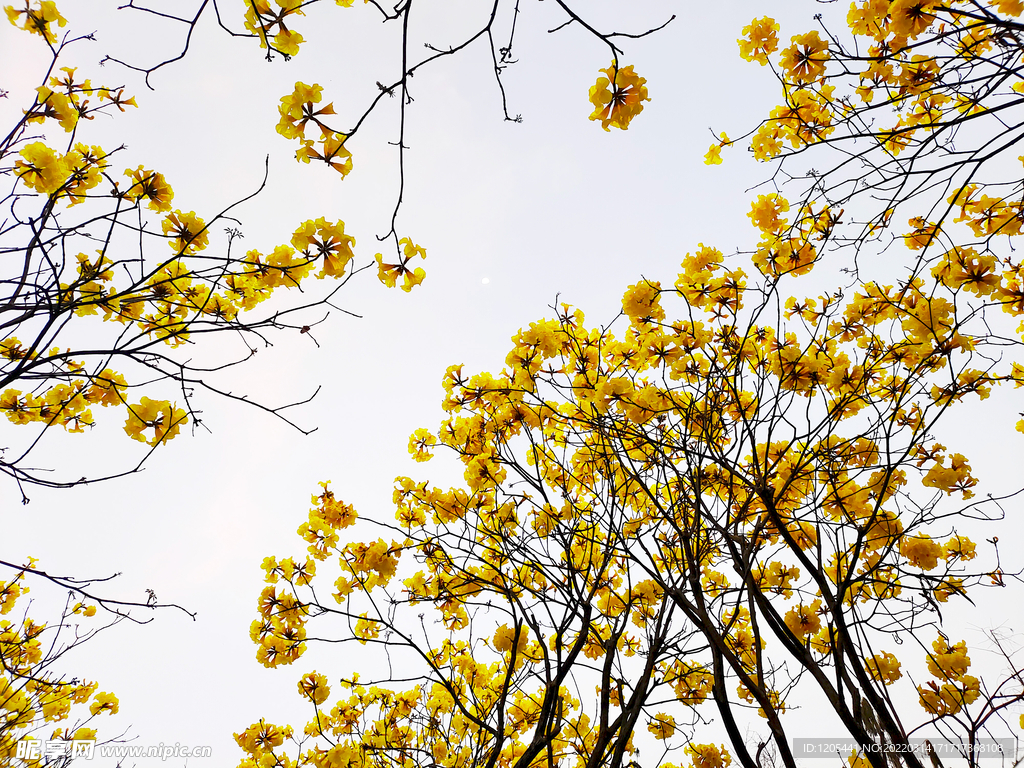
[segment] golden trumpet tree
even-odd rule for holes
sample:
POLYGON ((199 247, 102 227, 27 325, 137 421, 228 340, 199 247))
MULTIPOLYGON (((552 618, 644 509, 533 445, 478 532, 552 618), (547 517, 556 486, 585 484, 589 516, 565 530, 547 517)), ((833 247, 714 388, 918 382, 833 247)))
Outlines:
MULTIPOLYGON (((622 766, 642 764, 707 768, 797 765, 789 709, 813 699, 860 749, 847 758, 851 766, 942 764, 937 752, 913 748, 915 738, 946 739, 975 765, 981 738, 1020 736, 1024 669, 1007 648, 1001 677, 976 675, 962 625, 944 621, 942 611, 988 588, 1020 589, 1020 581, 1000 556, 995 530, 1004 513, 997 498, 979 498, 968 436, 948 448, 935 435, 962 404, 1023 383, 1021 266, 1012 254, 1024 215, 1019 149, 1023 5, 1008 1, 869 0, 852 4, 841 35, 823 25, 780 44, 778 24, 768 17, 751 21, 739 42, 741 56, 775 69, 784 100, 746 139, 756 159, 776 162, 773 189, 758 190, 749 208, 758 244, 731 256, 703 244, 686 256, 672 285, 644 279, 627 289, 616 322, 595 327, 569 305, 517 332, 501 372, 470 374, 453 365, 443 379, 446 418, 436 430, 416 430, 408 448, 418 461, 444 450, 461 461, 463 484, 446 489, 421 478, 396 478, 393 522, 375 514, 376 540, 347 540, 358 514, 325 484, 298 533, 308 547, 304 556, 265 559, 266 583, 251 630, 260 663, 270 667, 296 663, 313 643, 379 650, 378 674, 307 672, 297 683, 312 712, 304 726, 277 726, 264 719, 235 735, 246 766, 622 766)), ((720 133, 705 160, 718 165, 732 140, 720 133)))
POLYGON ((332 700, 325 676, 311 672, 298 683, 316 714, 294 739, 303 746, 294 753, 261 722, 235 736, 254 766, 272 752, 280 765, 625 765, 636 758, 635 732, 645 729, 666 745, 663 764, 677 764, 669 748, 689 751, 683 763, 758 765, 762 755, 743 738, 750 709, 766 718, 759 739, 775 748, 778 764, 795 765, 784 713, 801 691, 814 687, 856 741, 901 744, 931 725, 967 743, 1005 728, 1007 709, 1024 696, 1020 669, 998 683, 971 676, 968 649, 940 620, 939 607, 984 586, 1007 584, 995 545, 979 547, 965 532, 979 515, 999 519, 998 507, 971 502, 977 482, 968 458, 931 437, 937 420, 966 397, 984 397, 994 385, 1022 380, 1018 366, 999 373, 977 352, 990 332, 977 316, 954 317, 949 287, 914 283, 819 297, 816 310, 781 298, 778 279, 734 267, 714 248, 702 247, 687 258, 673 287, 645 281, 630 287, 623 299, 624 329, 594 328, 570 306, 518 332, 501 373, 470 376, 454 365, 444 379, 446 419, 436 432, 414 432, 409 451, 422 460, 438 449, 454 452, 463 463, 465 486, 446 489, 407 476, 396 479, 394 520, 375 541, 347 542, 341 537, 357 515, 325 486, 299 533, 309 546, 305 557, 264 560, 267 579, 251 634, 263 665, 293 664, 315 639, 381 645, 392 656, 395 682, 347 674, 332 700), (916 686, 918 709, 896 708, 889 686, 915 686, 901 670, 912 658, 894 644, 914 643, 931 676, 916 686), (729 736, 728 748, 702 744, 698 725, 715 713, 729 736))
MULTIPOLYGON (((69 66, 73 51, 94 43, 94 35, 74 28, 51 0, 12 0, 3 6, 6 19, 50 53, 33 91, 0 136, 0 177, 6 185, 0 204, 0 250, 5 266, 0 275, 0 418, 5 437, 0 453, 0 470, 17 484, 26 503, 31 484, 63 488, 136 472, 156 449, 200 422, 202 396, 216 395, 252 402, 217 386, 214 374, 247 359, 277 334, 310 332, 310 310, 329 307, 342 287, 375 259, 359 263, 343 221, 318 217, 294 223, 285 243, 240 250, 240 221, 233 216, 249 197, 198 213, 174 195, 174 176, 126 148, 116 126, 119 114, 139 108, 124 77, 151 88, 151 75, 180 56, 147 68, 107 57, 104 71, 69 66), (106 417, 144 447, 137 463, 85 477, 77 467, 39 467, 40 446, 59 431, 80 435, 106 417), (207 334, 236 337, 243 342, 236 355, 200 364, 194 354, 207 334), (113 118, 114 129, 97 130, 98 117, 113 118)), ((411 77, 433 63, 476 45, 489 45, 496 81, 504 99, 501 75, 511 63, 518 3, 494 2, 475 31, 454 45, 429 47, 425 56, 412 52, 421 45, 408 32, 414 5, 408 0, 390 8, 371 1, 369 11, 398 30, 399 75, 367 104, 335 110, 321 85, 298 82, 289 93, 271 95, 278 104, 278 134, 296 144, 296 161, 324 163, 342 179, 353 170, 352 148, 369 115, 397 95, 399 176, 390 232, 381 237, 393 246, 393 257, 376 253, 377 278, 385 285, 409 291, 424 281, 425 248, 395 230, 405 182, 406 126, 411 77)), ((116 698, 97 704, 96 687, 58 674, 65 652, 94 636, 93 630, 78 634, 76 622, 92 619, 96 606, 112 608, 116 620, 128 606, 83 592, 81 582, 64 580, 77 597, 55 621, 39 625, 26 616, 0 623, 0 759, 15 759, 17 742, 31 735, 65 741, 93 735, 84 722, 68 726, 75 706, 89 704, 91 714, 117 710, 116 698)), ((332 4, 278 0, 241 3, 229 17, 215 0, 198 2, 187 19, 179 3, 167 13, 128 1, 121 10, 186 24, 182 56, 199 24, 217 23, 233 36, 253 38, 271 59, 287 59, 300 52, 302 18, 324 11, 332 4)), ((646 33, 599 32, 564 2, 565 24, 585 27, 602 49, 594 67, 611 61, 590 90, 591 119, 623 130, 649 100, 644 79, 619 61, 618 37, 643 37, 646 33)), ((30 578, 55 579, 27 564, 0 563, 12 576, 0 585, 0 613, 10 614, 30 578)), ((286 420, 285 407, 256 406, 286 420)), ((348 14, 351 0, 332 10, 348 14)))

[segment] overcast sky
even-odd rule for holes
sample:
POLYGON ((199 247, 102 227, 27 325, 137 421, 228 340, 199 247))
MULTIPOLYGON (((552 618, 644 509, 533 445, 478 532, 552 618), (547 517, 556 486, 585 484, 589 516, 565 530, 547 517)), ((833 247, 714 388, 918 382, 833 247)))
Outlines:
MULTIPOLYGON (((241 756, 230 736, 260 718, 301 727, 309 713, 294 691, 297 678, 322 662, 334 678, 346 669, 346 661, 313 650, 294 666, 265 671, 247 634, 262 583, 261 559, 305 553, 296 533, 319 481, 326 480, 365 517, 392 518, 391 487, 396 474, 435 478, 448 472, 442 464, 415 465, 405 451, 410 432, 441 420, 441 374, 450 363, 466 363, 466 371, 500 370, 515 330, 550 313, 556 298, 580 306, 595 325, 615 317, 624 288, 641 276, 671 282, 684 253, 703 242, 729 252, 753 244, 746 190, 768 175, 738 148, 726 149, 726 164, 710 168, 701 162, 714 130, 740 135, 776 102, 776 87, 769 70, 740 61, 734 40, 766 3, 588 2, 584 5, 599 27, 633 31, 656 26, 675 12, 684 14, 656 36, 627 43, 623 61, 647 79, 652 100, 627 132, 605 133, 589 116, 588 90, 609 59, 607 49, 576 27, 548 34, 562 20, 554 3, 523 2, 513 66, 505 78, 511 113, 524 116, 521 125, 503 122, 487 49, 479 45, 416 76, 408 124, 407 193, 397 229, 427 249, 427 280, 410 294, 383 288, 371 271, 350 282, 337 301, 362 320, 335 313, 308 338, 297 333, 275 336, 274 345, 216 382, 272 406, 320 393, 291 416, 316 432, 307 438, 262 412, 204 395, 199 403, 211 432, 184 433, 156 454, 143 473, 110 483, 64 491, 31 490, 32 503, 22 508, 16 488, 0 485, 4 531, 0 557, 16 561, 33 554, 54 571, 81 577, 123 572, 108 593, 144 601, 146 589, 199 613, 197 622, 168 611, 143 628, 123 624, 80 650, 68 668, 120 696, 121 713, 115 720, 142 744, 173 743, 213 745, 214 758, 190 766, 234 765, 241 756)), ((321 166, 294 163, 294 146, 276 134, 277 102, 297 80, 321 83, 341 115, 353 115, 382 81, 394 80, 395 29, 380 26, 370 6, 316 8, 297 26, 309 41, 294 61, 265 63, 254 40, 230 39, 207 19, 196 32, 188 58, 155 74, 150 92, 131 71, 96 64, 105 53, 142 65, 177 51, 179 27, 116 8, 116 2, 64 3, 60 7, 76 32, 98 30, 97 43, 80 43, 68 57, 96 82, 127 85, 141 109, 84 127, 83 141, 129 147, 115 165, 159 169, 175 189, 175 206, 206 216, 255 190, 270 155, 267 191, 238 210, 246 248, 273 249, 307 218, 345 219, 360 265, 372 261, 395 196, 396 106, 388 104, 352 145, 354 170, 344 182, 321 166)), ((139 446, 123 436, 123 416, 97 411, 103 423, 90 434, 55 438, 46 456, 66 467, 98 467, 137 456, 139 446)), ((11 93, 0 114, 9 123, 37 83, 45 58, 40 40, 0 26, 0 86, 11 93)), ((419 34, 441 47, 481 12, 481 3, 418 0, 419 34)), ((792 19, 782 38, 810 27, 818 3, 785 3, 792 19)), ((210 247, 224 247, 224 235, 214 230, 210 247)))

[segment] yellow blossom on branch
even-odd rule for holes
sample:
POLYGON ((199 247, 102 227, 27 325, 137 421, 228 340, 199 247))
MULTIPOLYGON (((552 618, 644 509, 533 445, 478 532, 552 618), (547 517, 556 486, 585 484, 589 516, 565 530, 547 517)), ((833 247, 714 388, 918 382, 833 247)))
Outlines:
POLYGON ((420 267, 410 267, 409 263, 415 256, 426 259, 426 253, 424 248, 413 243, 410 238, 402 238, 399 243, 400 249, 400 260, 397 264, 383 263, 383 254, 376 254, 375 258, 378 264, 378 279, 386 286, 390 288, 396 287, 399 279, 403 281, 400 286, 403 291, 408 292, 414 287, 421 284, 425 277, 425 270, 420 267))
POLYGON ((183 409, 178 408, 167 401, 153 400, 147 397, 142 397, 139 403, 129 406, 129 415, 124 428, 125 432, 133 439, 155 446, 174 438, 179 432, 182 425, 188 423, 188 417, 183 409), (146 431, 151 429, 153 434, 147 438, 146 431))
POLYGON ((646 79, 634 73, 633 65, 620 68, 614 61, 611 66, 600 71, 604 73, 590 89, 589 99, 595 108, 590 116, 591 120, 600 121, 603 129, 608 131, 610 125, 625 131, 630 123, 643 109, 643 101, 650 101, 646 85, 646 79))
POLYGON ((23 7, 5 6, 4 10, 10 23, 32 33, 42 36, 47 43, 52 44, 56 43, 56 35, 51 25, 55 24, 60 27, 66 26, 67 21, 58 11, 55 3, 50 0, 39 0, 33 3, 28 0, 24 0, 23 7))
POLYGON ((774 52, 778 46, 778 33, 780 29, 780 25, 771 18, 766 16, 759 19, 752 20, 750 24, 742 29, 743 38, 738 40, 741 57, 748 61, 755 61, 763 66, 768 63, 768 55, 774 52))

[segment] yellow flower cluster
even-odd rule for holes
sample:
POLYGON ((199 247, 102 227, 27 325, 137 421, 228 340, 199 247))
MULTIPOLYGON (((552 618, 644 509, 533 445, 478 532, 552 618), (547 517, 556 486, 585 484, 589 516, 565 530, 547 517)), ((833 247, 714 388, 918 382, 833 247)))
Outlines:
POLYGON ((292 729, 287 726, 283 728, 267 723, 261 719, 258 723, 253 724, 242 732, 234 734, 235 743, 249 756, 239 767, 252 768, 269 764, 283 765, 290 768, 294 765, 287 756, 283 756, 283 763, 275 759, 274 750, 283 745, 286 739, 291 739, 293 735, 292 729), (265 759, 269 754, 270 760, 265 759))
POLYGON ((614 60, 609 68, 598 70, 604 74, 590 89, 589 98, 594 110, 590 116, 590 120, 599 121, 604 131, 609 131, 611 126, 624 130, 628 129, 630 123, 643 109, 643 102, 650 100, 646 86, 646 80, 635 73, 632 65, 621 67, 614 60))
POLYGON ((678 701, 687 706, 695 706, 701 704, 711 695, 714 682, 714 677, 711 671, 702 665, 691 662, 684 662, 677 659, 670 663, 666 662, 663 671, 665 682, 671 685, 678 701))
POLYGON ((692 743, 687 745, 686 751, 691 755, 693 768, 728 768, 732 761, 731 755, 724 745, 704 744, 692 743))
POLYGON ((755 568, 752 572, 752 578, 762 591, 783 595, 788 598, 793 597, 793 580, 800 578, 800 569, 795 566, 787 566, 778 561, 773 561, 764 568, 755 568))
POLYGON ((655 739, 663 741, 668 739, 675 733, 677 725, 674 717, 668 714, 662 713, 658 713, 648 724, 647 729, 653 734, 655 739))
MULTIPOLYGON (((47 357, 21 358, 38 364, 51 364, 62 372, 67 371, 69 382, 55 384, 38 393, 25 393, 15 388, 9 388, 0 393, 0 410, 10 422, 21 425, 35 423, 50 425, 59 424, 69 432, 79 433, 94 423, 90 405, 119 405, 126 402, 124 395, 127 385, 123 376, 107 368, 92 377, 85 373, 83 364, 63 358, 62 350, 54 349, 47 357), (82 378, 69 378, 76 375, 82 378)), ((0 354, 7 359, 15 359, 21 344, 16 337, 10 337, 0 344, 0 354)))
POLYGON ((244 21, 245 28, 260 40, 260 46, 265 49, 270 47, 287 57, 297 54, 300 45, 304 40, 303 36, 289 27, 291 21, 288 17, 305 15, 302 10, 303 0, 247 0, 244 21))
POLYGON ((887 686, 902 678, 901 663, 894 655, 886 652, 874 655, 867 659, 865 666, 871 676, 875 680, 883 682, 887 686))
MULTIPOLYGON (((107 155, 101 147, 77 143, 66 153, 58 152, 42 141, 35 141, 22 148, 14 162, 15 174, 26 187, 72 206, 85 201, 88 192, 98 186, 107 167, 107 155)), ((61 76, 50 76, 48 84, 36 88, 36 100, 26 111, 25 122, 45 124, 47 120, 54 120, 68 133, 74 132, 81 118, 92 119, 96 113, 115 106, 123 113, 127 106, 138 107, 133 97, 125 97, 122 89, 113 90, 103 87, 94 87, 89 80, 77 80, 75 68, 60 67, 61 76), (90 107, 90 99, 96 99, 97 103, 90 107)), ((53 14, 62 21, 51 2, 43 2, 39 12, 48 18, 53 14)), ((15 13, 28 14, 28 18, 34 18, 27 2, 26 10, 15 13)), ((29 27, 34 31, 48 28, 44 25, 29 27)), ((7 11, 10 18, 13 9, 8 6, 7 11)))
POLYGON ((86 193, 97 186, 102 179, 102 173, 107 166, 102 148, 78 143, 66 154, 59 154, 42 142, 34 142, 22 148, 15 162, 15 174, 26 187, 42 194, 61 200, 71 206, 81 203, 86 199, 86 193))
POLYGON ((322 121, 323 117, 336 114, 332 104, 317 108, 322 99, 323 88, 318 84, 309 85, 296 81, 293 93, 281 98, 279 108, 280 119, 276 131, 286 138, 299 140, 301 145, 295 156, 298 161, 308 163, 312 160, 322 161, 339 173, 343 179, 352 169, 351 154, 344 145, 349 135, 331 129, 322 121), (311 121, 320 130, 319 140, 306 138, 305 129, 311 121))
MULTIPOLYGON (((309 609, 296 598, 294 592, 270 582, 261 592, 258 602, 259 618, 250 625, 250 638, 258 644, 257 659, 261 664, 269 668, 290 664, 302 656, 306 649, 306 624, 309 609)), ((270 570, 267 581, 277 580, 278 574, 270 570)), ((294 582, 286 582, 293 590, 294 582)))
POLYGON ((791 45, 782 51, 780 61, 785 76, 800 84, 804 84, 818 80, 824 76, 826 63, 829 58, 828 41, 821 39, 817 31, 813 31, 800 35, 794 36, 791 41, 791 45))
POLYGON ((932 644, 932 652, 927 654, 927 666, 929 671, 936 679, 918 687, 919 702, 924 709, 935 716, 955 715, 980 697, 980 682, 976 677, 966 674, 971 663, 964 640, 950 646, 947 638, 941 634, 932 644))
POLYGON ((399 242, 399 263, 383 263, 383 255, 379 253, 375 256, 378 266, 378 278, 385 286, 392 288, 398 286, 398 280, 402 281, 400 288, 405 292, 411 291, 413 287, 420 285, 425 277, 425 270, 421 267, 413 267, 409 266, 410 261, 416 257, 426 259, 426 252, 424 248, 413 243, 410 238, 402 238, 399 242))
POLYGON ((768 56, 777 50, 780 27, 776 21, 769 17, 763 17, 755 20, 741 30, 744 37, 737 41, 740 48, 741 57, 748 61, 755 61, 763 66, 768 63, 768 56))
POLYGON ((821 610, 821 600, 816 600, 809 605, 800 604, 789 610, 784 617, 785 624, 798 639, 802 640, 808 636, 817 634, 821 628, 821 622, 819 614, 821 610))
POLYGON ((956 491, 961 492, 963 499, 971 499, 975 494, 969 489, 977 485, 978 479, 972 476, 969 462, 963 455, 956 453, 949 457, 949 467, 945 466, 945 459, 938 456, 923 480, 924 486, 939 489, 949 495, 956 491))
MULTIPOLYGON (((304 16, 303 7, 309 3, 304 0, 245 0, 244 26, 251 34, 259 39, 261 48, 277 51, 287 59, 297 54, 300 46, 305 39, 300 33, 290 28, 297 16, 304 16)), ((334 0, 339 7, 352 7, 354 0, 334 0)), ((363 0, 366 4, 372 0, 363 0)))
POLYGON ((132 439, 146 443, 154 447, 171 439, 179 433, 180 427, 188 422, 188 418, 184 410, 173 405, 169 402, 153 400, 143 396, 138 404, 128 405, 129 414, 124 429, 132 439), (146 431, 152 429, 152 434, 147 438, 146 431))
POLYGON ((784 275, 799 276, 811 271, 819 256, 814 241, 824 240, 830 235, 842 212, 834 212, 827 205, 816 211, 813 202, 802 205, 791 223, 785 214, 791 209, 788 200, 776 193, 761 195, 752 203, 748 216, 760 233, 760 241, 752 262, 762 274, 772 277, 780 277, 784 275))
POLYGON ((38 0, 34 3, 29 0, 24 0, 23 7, 5 6, 4 10, 10 23, 32 33, 42 36, 47 43, 51 45, 56 43, 56 35, 52 25, 62 27, 66 26, 67 21, 58 11, 55 3, 51 0, 38 0))
MULTIPOLYGON (((986 1, 977 19, 933 0, 860 0, 851 4, 847 19, 848 30, 857 38, 864 38, 864 51, 852 56, 839 48, 837 71, 855 70, 858 83, 848 95, 837 96, 826 72, 834 52, 816 30, 791 37, 791 45, 781 51, 778 64, 785 100, 755 132, 750 147, 756 159, 769 160, 781 154, 784 139, 795 149, 827 139, 838 122, 849 121, 852 134, 858 135, 864 131, 851 98, 854 94, 865 105, 871 105, 878 93, 897 110, 893 126, 870 129, 880 147, 893 158, 917 140, 917 132, 941 130, 962 117, 986 111, 978 100, 994 95, 962 88, 965 65, 981 64, 998 43, 1004 26, 1022 14, 1021 2, 986 1), (943 47, 932 50, 925 47, 934 30, 942 30, 934 39, 943 47)), ((765 65, 778 47, 778 24, 769 17, 753 20, 743 31, 744 37, 738 41, 742 58, 765 65)), ((1015 83, 1005 82, 1000 95, 1009 95, 1015 83)))

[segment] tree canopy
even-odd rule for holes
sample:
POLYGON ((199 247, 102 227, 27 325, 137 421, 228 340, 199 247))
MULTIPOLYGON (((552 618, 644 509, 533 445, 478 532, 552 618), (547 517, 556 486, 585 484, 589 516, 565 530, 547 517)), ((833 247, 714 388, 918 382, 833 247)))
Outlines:
MULTIPOLYGON (((796 766, 790 711, 811 700, 857 745, 851 767, 940 764, 935 748, 913 749, 922 738, 953 744, 974 766, 982 740, 1020 735, 1024 667, 1003 645, 1001 676, 977 676, 961 626, 942 615, 986 588, 1021 588, 1016 564, 1003 562, 997 534, 1008 513, 971 469, 971 439, 947 448, 936 432, 965 403, 1023 383, 1024 270, 1014 251, 1024 218, 1023 156, 1016 156, 1024 85, 1019 0, 862 0, 782 42, 780 25, 767 15, 739 30, 738 55, 775 73, 780 103, 758 123, 716 134, 704 163, 724 165, 740 145, 765 166, 765 183, 748 200, 753 235, 738 253, 693 243, 674 278, 640 279, 624 291, 620 315, 596 326, 567 302, 515 334, 502 371, 475 374, 453 364, 442 381, 444 422, 411 435, 408 452, 419 462, 443 452, 459 464, 464 482, 446 489, 418 476, 395 479, 394 516, 362 514, 323 482, 299 531, 305 557, 269 556, 250 636, 264 667, 293 665, 313 643, 366 650, 373 671, 307 672, 297 683, 313 714, 304 726, 273 725, 271 716, 235 733, 244 768, 272 766, 666 766, 796 766), (380 529, 376 540, 349 540, 356 520, 380 529)), ((9 179, 0 243, 5 255, 0 405, 14 432, 0 467, 16 484, 64 487, 130 474, 201 415, 197 397, 249 398, 217 387, 210 375, 244 361, 278 333, 309 334, 359 272, 375 269, 379 282, 409 292, 424 282, 426 250, 404 228, 408 123, 417 72, 486 47, 505 120, 513 121, 502 78, 514 63, 521 1, 493 0, 472 29, 454 28, 443 45, 416 36, 417 2, 363 5, 397 34, 392 72, 365 101, 340 103, 327 84, 300 82, 279 97, 277 133, 295 144, 295 159, 343 179, 359 165, 358 142, 390 102, 397 176, 381 253, 361 260, 344 222, 322 217, 298 222, 289 242, 240 251, 236 200, 209 214, 177 208, 168 177, 125 149, 89 144, 90 119, 135 108, 125 77, 152 88, 161 71, 186 57, 201 23, 250 40, 273 63, 304 54, 303 25, 353 11, 353 1, 249 0, 242 10, 203 0, 189 13, 127 2, 122 12, 154 17, 181 38, 180 54, 153 63, 107 58, 102 86, 61 59, 82 42, 50 0, 5 6, 10 23, 39 38, 52 54, 31 102, 0 144, 0 174, 9 179), (89 431, 95 407, 122 411, 126 435, 145 445, 137 462, 93 478, 40 470, 30 460, 45 436, 89 431), (208 334, 240 339, 239 352, 201 365, 192 353, 208 334)), ((98 614, 117 624, 134 607, 97 596, 90 581, 56 579, 29 562, 0 584, 0 613, 10 616, 33 576, 56 582, 73 593, 60 617, 48 624, 0 619, 0 756, 12 757, 24 735, 50 732, 62 742, 96 739, 90 718, 118 710, 118 698, 50 669, 66 651, 96 634, 68 627, 98 614)), ((629 128, 656 95, 626 53, 676 18, 633 29, 603 28, 578 4, 554 0, 565 28, 584 29, 611 61, 589 89, 590 119, 606 131, 629 128)), ((254 405, 287 421, 286 406, 254 405)))
MULTIPOLYGON (((3 275, 0 406, 7 424, 0 466, 29 502, 33 485, 66 488, 136 473, 165 443, 202 424, 203 400, 218 396, 249 403, 292 424, 285 410, 308 400, 269 406, 217 385, 216 374, 247 360, 283 333, 308 334, 331 312, 345 311, 335 302, 341 288, 360 272, 375 268, 379 282, 408 292, 423 282, 426 249, 396 231, 405 185, 405 113, 412 100, 409 81, 420 70, 479 41, 491 44, 496 77, 509 64, 515 24, 503 49, 494 41, 498 20, 496 5, 486 25, 449 51, 409 57, 415 42, 408 32, 411 2, 390 11, 374 3, 383 20, 398 31, 399 75, 391 85, 380 85, 371 102, 338 117, 330 104, 322 104, 323 86, 299 84, 279 98, 278 134, 298 143, 298 162, 321 161, 342 179, 352 170, 351 141, 370 114, 398 96, 398 175, 390 232, 379 237, 393 253, 359 261, 343 221, 321 217, 301 221, 285 244, 242 249, 239 210, 267 184, 215 210, 197 213, 174 195, 172 169, 158 169, 125 146, 132 136, 97 122, 139 108, 130 88, 153 87, 155 72, 182 59, 175 57, 152 66, 108 56, 99 63, 106 69, 69 66, 79 49, 104 36, 70 26, 54 2, 26 0, 5 6, 6 18, 49 52, 46 67, 0 143, 0 174, 8 180, 0 242, 9 264, 3 275), (143 445, 134 461, 87 476, 74 461, 59 465, 40 464, 55 455, 45 449, 66 435, 80 452, 96 451, 82 444, 109 411, 120 411, 124 434, 143 445), (229 353, 205 340, 212 335, 237 344, 229 353), (334 120, 352 120, 343 131, 327 124, 334 120)), ((59 578, 30 558, 23 563, 1 561, 9 576, 0 582, 3 620, 0 756, 13 759, 27 734, 67 742, 95 737, 95 717, 119 710, 117 698, 61 672, 65 654, 106 627, 132 617, 128 610, 163 607, 152 592, 145 604, 110 599, 106 579, 59 578), (32 621, 27 594, 31 580, 55 584, 75 597, 46 622, 32 621)), ((295 55, 302 37, 287 27, 317 3, 253 4, 220 26, 231 36, 248 37, 265 49, 268 60, 282 62, 295 55)), ((641 81, 614 61, 592 96, 595 117, 622 128, 638 112, 641 81)), ((190 17, 128 2, 123 14, 156 19, 182 34, 184 56, 199 25, 222 17, 216 2, 201 2, 190 17)), ((614 57, 620 49, 606 35, 586 26, 614 57)), ((586 23, 563 5, 568 23, 586 23)))
MULTIPOLYGON (((1020 384, 1021 266, 1012 256, 1024 213, 1016 144, 1021 90, 1019 3, 868 2, 853 4, 841 33, 823 23, 780 50, 779 27, 771 17, 752 20, 739 41, 740 56, 775 70, 784 101, 743 140, 757 159, 773 163, 772 189, 751 200, 749 217, 760 238, 748 252, 729 256, 703 243, 687 255, 672 286, 645 279, 626 290, 619 319, 596 328, 568 304, 516 334, 502 371, 472 375, 453 365, 443 380, 445 419, 438 429, 414 432, 408 451, 424 462, 439 448, 454 453, 464 466, 464 485, 447 489, 411 477, 396 478, 394 523, 371 515, 384 534, 374 541, 345 540, 357 513, 325 485, 298 534, 309 546, 305 558, 269 558, 252 636, 264 666, 292 664, 315 642, 375 645, 389 661, 380 675, 344 671, 339 686, 317 671, 301 676, 297 687, 315 714, 302 729, 259 722, 235 737, 248 756, 240 765, 508 766, 743 765, 797 765, 785 712, 798 701, 820 701, 857 746, 849 765, 917 765, 942 759, 911 739, 946 739, 975 765, 981 739, 1016 735, 1024 678, 1008 647, 1001 679, 971 675, 970 648, 942 618, 943 605, 1020 581, 1005 569, 994 535, 983 550, 968 534, 1004 519, 998 498, 977 499, 969 457, 936 441, 936 424, 967 398, 987 399, 994 386, 1020 384), (812 270, 830 269, 844 281, 814 299, 798 293, 812 270), (638 759, 643 737, 660 745, 653 761, 638 759), (724 733, 728 744, 704 743, 703 732, 724 733)), ((723 133, 704 161, 717 165, 733 142, 723 133)))

